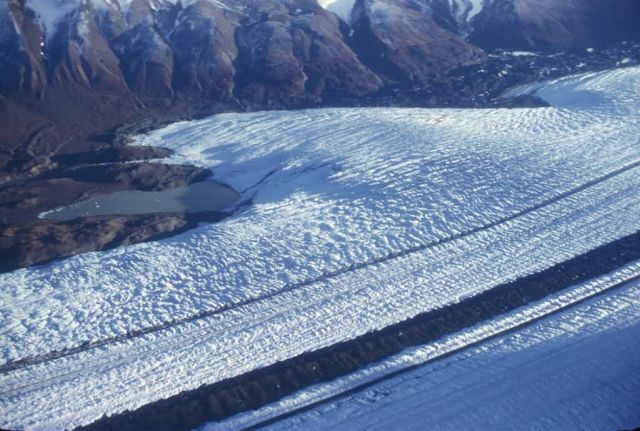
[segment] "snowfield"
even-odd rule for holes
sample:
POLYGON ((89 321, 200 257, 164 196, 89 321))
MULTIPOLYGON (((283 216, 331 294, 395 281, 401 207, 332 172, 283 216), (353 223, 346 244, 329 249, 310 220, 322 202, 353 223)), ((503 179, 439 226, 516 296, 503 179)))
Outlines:
POLYGON ((170 239, 77 256, 51 264, 0 275, 0 428, 58 428, 89 423, 101 417, 236 375, 381 328, 555 264, 640 230, 640 67, 567 78, 535 87, 551 108, 504 110, 340 109, 220 115, 203 120, 177 123, 135 138, 136 144, 165 146, 177 151, 172 163, 191 163, 213 169, 217 180, 230 185, 244 197, 236 215, 218 224, 206 225, 170 239), (68 350, 93 342, 96 348, 68 350), (17 361, 34 358, 31 367, 17 361))
MULTIPOLYGON (((550 318, 518 332, 484 343, 458 354, 433 362, 340 399, 264 427, 265 430, 424 430, 611 430, 634 429, 640 422, 640 365, 640 284, 636 283, 610 296, 592 301, 569 312, 550 318)), ((434 349, 430 346, 405 353, 340 381, 306 390, 278 404, 216 424, 205 425, 200 431, 212 431, 239 428, 299 406, 325 392, 336 391, 344 387, 413 362, 426 361, 434 349)), ((459 336, 447 340, 450 344, 459 336)))

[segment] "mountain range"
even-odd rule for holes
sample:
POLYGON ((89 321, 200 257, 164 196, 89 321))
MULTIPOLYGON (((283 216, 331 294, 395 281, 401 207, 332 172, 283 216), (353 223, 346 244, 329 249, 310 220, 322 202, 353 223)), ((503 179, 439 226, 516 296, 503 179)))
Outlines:
POLYGON ((0 0, 0 164, 5 168, 18 165, 20 170, 38 171, 39 161, 80 139, 130 121, 153 116, 169 120, 225 110, 283 109, 331 104, 338 100, 357 105, 359 99, 398 84, 408 86, 454 69, 480 62, 494 49, 548 52, 577 50, 640 37, 640 1, 629 0, 0 0))

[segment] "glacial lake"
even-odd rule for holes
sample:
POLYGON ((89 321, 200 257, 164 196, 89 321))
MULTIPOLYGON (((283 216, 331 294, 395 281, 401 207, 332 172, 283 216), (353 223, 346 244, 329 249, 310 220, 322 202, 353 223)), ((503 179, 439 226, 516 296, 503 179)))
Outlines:
POLYGON ((121 191, 94 197, 84 201, 41 214, 40 218, 49 220, 66 221, 82 217, 112 215, 134 215, 160 213, 196 213, 221 211, 233 204, 239 199, 239 194, 228 186, 212 181, 205 181, 178 188, 162 191, 141 191, 135 190, 121 191))

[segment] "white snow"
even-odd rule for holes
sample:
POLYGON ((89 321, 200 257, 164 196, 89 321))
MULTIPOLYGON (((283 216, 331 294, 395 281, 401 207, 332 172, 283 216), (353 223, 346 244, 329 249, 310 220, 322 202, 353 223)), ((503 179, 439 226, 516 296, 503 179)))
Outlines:
POLYGON ((468 28, 473 20, 483 9, 485 4, 485 0, 449 0, 450 6, 456 20, 464 27, 468 28))
POLYGON ((334 13, 344 21, 344 22, 349 23, 350 21, 350 15, 353 8, 355 4, 355 0, 318 0, 319 5, 329 11, 334 13))
POLYGON ((26 6, 33 10, 42 26, 47 37, 51 37, 64 17, 76 10, 80 5, 82 0, 27 0, 26 6))
POLYGON ((537 93, 555 106, 549 108, 502 110, 341 109, 220 115, 202 120, 177 123, 137 138, 135 143, 167 146, 177 151, 174 163, 190 162, 213 169, 218 180, 231 185, 254 203, 223 223, 205 225, 173 238, 104 252, 88 253, 43 266, 0 275, 0 357, 3 363, 106 338, 276 292, 287 292, 199 321, 0 375, 0 427, 58 427, 88 423, 106 413, 118 412, 350 338, 477 293, 525 274, 540 270, 640 229, 640 174, 634 164, 640 160, 638 112, 640 105, 640 67, 562 79, 544 85, 537 93), (486 225, 599 179, 626 166, 630 168, 516 218, 439 245, 370 265, 362 265, 486 225), (351 268, 359 268, 326 278, 321 276, 351 268))
MULTIPOLYGON (((632 429, 640 423, 640 373, 640 282, 622 291, 587 303, 560 315, 550 317, 534 325, 426 365, 345 397, 265 427, 269 430, 408 430, 412 429, 449 430, 489 429, 502 430, 599 430, 632 429)), ((399 368, 427 361, 443 342, 415 349, 336 382, 307 389, 281 402, 218 424, 205 425, 201 431, 238 429, 317 400, 320 393, 339 393, 355 383, 362 383, 399 368)))
POLYGON ((536 56, 538 56, 538 54, 533 52, 525 51, 513 51, 509 53, 511 54, 510 55, 517 57, 536 56))

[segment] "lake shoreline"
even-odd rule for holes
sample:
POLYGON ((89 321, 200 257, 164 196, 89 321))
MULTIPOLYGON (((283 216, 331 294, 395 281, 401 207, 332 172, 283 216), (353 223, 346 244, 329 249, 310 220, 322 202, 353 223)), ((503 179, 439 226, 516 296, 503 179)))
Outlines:
POLYGON ((114 133, 107 146, 95 152, 89 151, 56 156, 54 168, 29 178, 17 179, 0 187, 0 273, 9 272, 22 268, 44 264, 60 259, 87 252, 111 249, 120 246, 161 239, 184 232, 203 222, 216 222, 228 217, 229 213, 219 211, 190 214, 180 212, 137 215, 105 215, 79 218, 67 221, 43 220, 39 216, 43 213, 82 202, 95 197, 128 190, 160 192, 187 186, 210 179, 214 174, 209 170, 190 165, 171 165, 156 160, 171 157, 172 152, 168 149, 128 145, 131 134, 114 133))

